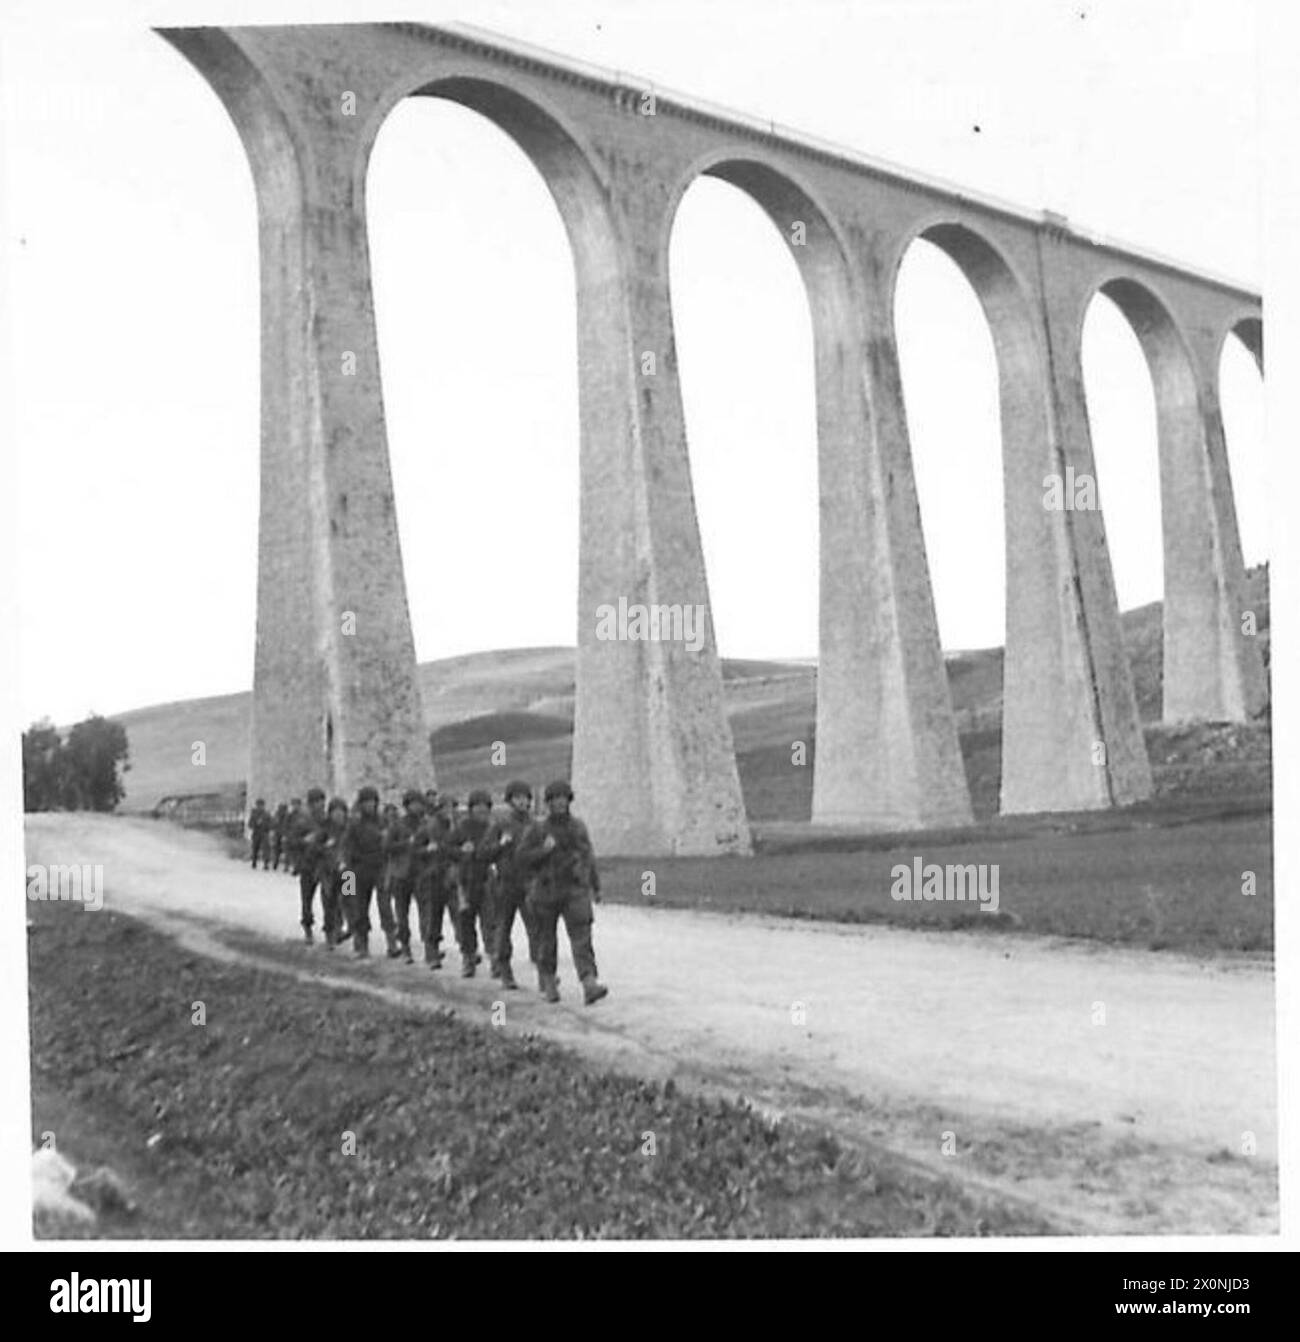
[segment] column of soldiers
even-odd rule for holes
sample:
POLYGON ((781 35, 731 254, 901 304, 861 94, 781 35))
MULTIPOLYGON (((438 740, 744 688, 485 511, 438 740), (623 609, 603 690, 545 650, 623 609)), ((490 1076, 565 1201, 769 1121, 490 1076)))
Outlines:
POLYGON ((362 787, 353 806, 316 788, 271 812, 258 798, 248 819, 253 868, 286 869, 299 879, 300 924, 307 944, 314 943, 315 904, 318 891, 324 944, 330 952, 350 939, 356 958, 369 957, 372 900, 389 957, 413 965, 411 908, 414 904, 424 963, 430 971, 441 969, 444 920, 450 918, 465 978, 474 977, 486 951, 491 975, 509 990, 518 988, 513 969, 515 919, 519 919, 545 1000, 559 1002, 557 923, 564 921, 585 1003, 595 1003, 609 992, 598 980, 592 938, 593 904, 600 899, 599 875, 587 827, 570 811, 573 792, 565 779, 546 787, 543 814, 535 817, 533 791, 526 782, 515 780, 506 787, 504 812, 495 816, 490 792, 471 791, 463 814, 455 797, 409 789, 398 806, 381 807, 377 789, 362 787))

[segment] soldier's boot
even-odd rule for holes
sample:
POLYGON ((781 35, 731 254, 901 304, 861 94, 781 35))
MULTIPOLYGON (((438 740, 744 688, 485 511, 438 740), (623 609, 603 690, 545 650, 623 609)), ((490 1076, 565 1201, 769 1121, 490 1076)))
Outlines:
POLYGON ((387 954, 388 958, 398 958, 401 954, 401 947, 393 931, 386 931, 385 933, 387 948, 387 954))
POLYGON ((368 958, 369 954, 368 939, 368 934, 364 932, 357 932, 354 938, 354 953, 357 958, 368 958))
POLYGON ((500 967, 499 978, 503 988, 510 990, 514 990, 518 989, 518 984, 513 973, 512 966, 508 963, 503 963, 500 967))
POLYGON ((403 962, 407 964, 413 964, 414 962, 409 942, 402 943, 401 951, 403 962))
POLYGON ((461 972, 462 976, 467 978, 475 976, 477 965, 479 958, 476 954, 470 953, 463 953, 462 958, 462 968, 461 972))
POLYGON ((608 995, 608 988, 599 982, 593 975, 582 980, 584 1003, 590 1005, 600 1000, 608 995))
POLYGON ((554 1003, 560 1001, 560 995, 558 985, 558 976, 539 971, 539 986, 544 999, 548 1002, 554 1003))
POLYGON ((308 927, 303 929, 304 931, 304 937, 305 943, 309 945, 313 943, 313 933, 312 928, 308 927))
POLYGON ((443 956, 440 947, 433 943, 425 942, 425 962, 430 971, 435 971, 441 968, 443 961, 443 956))

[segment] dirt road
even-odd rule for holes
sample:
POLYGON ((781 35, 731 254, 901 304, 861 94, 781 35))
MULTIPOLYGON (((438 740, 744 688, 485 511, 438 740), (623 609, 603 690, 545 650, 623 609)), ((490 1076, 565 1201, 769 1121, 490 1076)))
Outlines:
POLYGON ((610 905, 598 909, 595 947, 612 996, 595 1008, 582 1008, 562 943, 563 1005, 549 1008, 532 990, 506 994, 490 978, 467 981, 380 959, 354 965, 349 954, 299 945, 295 881, 233 862, 207 837, 154 822, 79 815, 28 817, 28 863, 103 864, 106 906, 148 918, 194 940, 215 935, 247 957, 274 959, 290 970, 446 1004, 487 1021, 496 1002, 505 1001, 506 1028, 543 1033, 614 1066, 742 1094, 774 1110, 826 1123, 854 1140, 882 1143, 940 1172, 1041 1205, 1067 1229, 1097 1233, 1269 1232, 1277 1229, 1273 974, 1269 962, 1238 959, 1210 961, 997 934, 928 933, 610 905))

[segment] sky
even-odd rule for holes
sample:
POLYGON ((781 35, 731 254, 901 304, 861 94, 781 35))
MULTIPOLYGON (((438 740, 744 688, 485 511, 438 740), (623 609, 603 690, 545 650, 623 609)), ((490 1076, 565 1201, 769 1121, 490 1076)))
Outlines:
MULTIPOLYGON (((368 20, 395 12, 367 5, 114 4, 112 13, 11 2, 1 50, 5 312, 13 394, 5 479, 16 481, 18 713, 55 720, 249 688, 253 661, 258 455, 258 281, 253 183, 234 129, 213 92, 149 24, 368 20)), ((1264 283, 1260 37, 1253 7, 1236 3, 767 3, 532 3, 402 6, 401 18, 465 21, 762 117, 1034 209, 1049 206, 1084 227, 1259 286, 1264 283)), ((577 565, 577 372, 572 263, 560 219, 538 173, 497 127, 453 103, 423 99, 397 108, 378 136, 367 186, 384 397, 413 630, 421 660, 487 648, 574 643, 577 565), (514 599, 522 564, 530 598, 514 599)), ((730 185, 702 179, 686 194, 672 234, 671 281, 688 440, 719 645, 725 656, 815 656, 817 633, 817 515, 811 337, 807 304, 791 254, 756 204, 730 185)), ((921 508, 942 639, 950 650, 1001 643, 1004 618, 998 413, 992 344, 974 293, 947 257, 918 242, 905 260, 895 316, 921 508)), ((1149 378, 1133 333, 1103 297, 1085 326, 1085 373, 1102 503, 1122 607, 1160 598, 1162 584, 1154 411, 1149 378)), ((1230 341, 1222 373, 1228 445, 1247 562, 1270 553, 1262 386, 1249 355, 1230 341)))

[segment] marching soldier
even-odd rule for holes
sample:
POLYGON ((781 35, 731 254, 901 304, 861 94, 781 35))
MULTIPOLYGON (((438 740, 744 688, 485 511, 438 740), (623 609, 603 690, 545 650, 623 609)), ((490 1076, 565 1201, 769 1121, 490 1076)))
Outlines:
POLYGON ((263 861, 263 870, 269 869, 270 851, 269 837, 272 826, 272 818, 266 807, 264 799, 258 798, 250 814, 247 824, 251 839, 251 867, 256 870, 260 854, 263 861))
MULTIPOLYGON (((410 905, 416 889, 417 868, 425 863, 416 855, 416 846, 426 847, 428 834, 425 822, 425 797, 417 788, 405 792, 403 799, 404 812, 386 829, 385 840, 387 867, 385 898, 396 930, 396 953, 408 964, 413 962, 410 946, 410 905)), ((417 898, 417 913, 421 906, 417 898)))
POLYGON ((523 872, 535 874, 535 884, 527 899, 534 914, 539 987, 548 1002, 559 1001, 557 966, 557 925, 560 918, 564 920, 574 963, 583 988, 584 1000, 588 1006, 606 996, 609 990, 598 981, 592 936, 593 900, 599 902, 600 885, 593 847, 585 825, 569 812, 573 794, 566 779, 548 783, 544 798, 549 815, 543 820, 533 822, 523 837, 516 861, 523 872))
POLYGON ((449 907, 453 910, 452 921, 456 926, 453 841, 454 831, 450 818, 451 811, 450 798, 440 798, 434 791, 432 805, 426 818, 421 836, 416 839, 413 850, 415 863, 415 893, 426 964, 431 971, 439 969, 444 961, 441 946, 444 916, 449 907))
MULTIPOLYGON (((353 936, 354 952, 358 959, 369 955, 370 901, 384 878, 384 832, 379 815, 379 794, 375 788, 367 786, 360 789, 357 799, 356 813, 348 823, 342 846, 342 878, 345 883, 351 878, 351 897, 347 896, 348 885, 344 884, 344 902, 353 936)), ((391 914, 384 899, 378 901, 379 922, 386 938, 390 956, 397 953, 391 914)))
POLYGON ((536 963, 535 931, 533 914, 526 904, 529 878, 518 862, 519 843, 533 822, 532 813, 533 800, 532 789, 526 782, 516 780, 508 783, 505 800, 509 809, 505 817, 493 822, 480 844, 480 855, 484 861, 496 864, 498 882, 494 941, 491 947, 492 972, 508 990, 517 988, 511 963, 513 950, 511 935, 516 914, 520 916, 528 942, 530 960, 536 963))
POLYGON ((490 910, 485 907, 488 893, 489 863, 480 856, 479 847, 491 823, 492 802, 490 793, 480 789, 470 793, 468 800, 468 814, 455 826, 454 847, 458 852, 459 898, 457 902, 457 925, 459 946, 462 954, 462 976, 472 977, 481 958, 478 952, 478 928, 482 926, 484 946, 490 950, 490 910))
MULTIPOLYGON (((307 810, 290 811, 295 817, 289 831, 290 851, 300 886, 300 919, 307 943, 312 943, 314 893, 319 883, 319 875, 313 841, 326 822, 325 795, 322 789, 314 786, 307 794, 307 810)), ((324 912, 325 893, 322 888, 322 912, 324 912)))
POLYGON ((346 939, 347 933, 343 926, 342 889, 342 874, 343 847, 348 825, 348 808, 345 799, 338 797, 331 799, 322 825, 310 835, 304 850, 303 862, 310 865, 320 886, 325 944, 329 951, 346 939))

